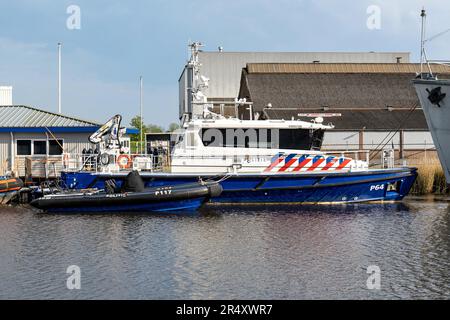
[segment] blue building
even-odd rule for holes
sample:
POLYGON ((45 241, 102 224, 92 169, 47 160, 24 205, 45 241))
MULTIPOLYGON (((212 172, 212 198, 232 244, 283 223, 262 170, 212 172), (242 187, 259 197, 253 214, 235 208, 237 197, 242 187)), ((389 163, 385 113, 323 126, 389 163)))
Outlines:
MULTIPOLYGON (((10 106, 0 106, 0 176, 11 172, 17 176, 22 177, 29 174, 36 178, 50 178, 58 176, 63 166, 63 153, 81 154, 84 149, 94 148, 87 138, 100 127, 99 123, 88 121, 27 106, 19 105, 10 106)), ((129 143, 129 138, 125 138, 123 143, 129 143)), ((137 133, 133 131, 128 133, 137 133)))

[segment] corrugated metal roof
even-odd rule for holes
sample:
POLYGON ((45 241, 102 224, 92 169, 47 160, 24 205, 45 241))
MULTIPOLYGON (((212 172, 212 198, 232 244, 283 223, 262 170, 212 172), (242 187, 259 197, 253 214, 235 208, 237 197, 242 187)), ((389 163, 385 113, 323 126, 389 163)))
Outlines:
POLYGON ((383 73, 289 73, 253 73, 243 75, 241 90, 239 96, 253 102, 254 111, 260 111, 270 103, 275 108, 320 108, 324 107, 335 108, 384 108, 388 106, 409 108, 419 102, 411 82, 413 75, 405 73, 395 73, 391 74, 383 73))
POLYGON ((409 53, 405 52, 230 52, 226 51, 220 52, 213 52, 203 51, 199 53, 200 68, 201 74, 211 79, 208 88, 204 90, 206 95, 210 98, 230 98, 234 99, 238 94, 241 74, 247 63, 311 63, 316 60, 325 63, 395 63, 398 56, 403 64, 410 62, 409 53))
POLYGON ((332 122, 335 126, 335 130, 368 130, 390 130, 397 129, 402 125, 400 129, 409 130, 428 131, 428 127, 422 109, 415 109, 413 112, 411 108, 394 108, 390 111, 388 108, 380 109, 372 109, 330 109, 325 111, 322 109, 277 109, 265 109, 265 112, 269 119, 286 119, 284 120, 296 119, 308 121, 312 118, 303 117, 299 115, 306 113, 326 113, 330 114, 337 113, 342 115, 325 119, 324 123, 332 122))
MULTIPOLYGON (((248 63, 246 68, 248 73, 405 73, 414 74, 420 71, 420 64, 410 63, 248 63)), ((439 64, 431 64, 431 70, 435 73, 450 73, 450 66, 439 64)), ((424 70, 426 71, 426 65, 424 70)))
POLYGON ((99 124, 94 122, 79 119, 34 108, 27 106, 0 106, 0 127, 84 127, 99 126, 99 124))

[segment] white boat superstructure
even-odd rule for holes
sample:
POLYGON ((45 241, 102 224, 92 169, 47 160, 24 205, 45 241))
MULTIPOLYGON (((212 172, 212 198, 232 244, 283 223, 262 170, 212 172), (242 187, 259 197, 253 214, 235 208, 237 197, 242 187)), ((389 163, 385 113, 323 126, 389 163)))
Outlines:
POLYGON ((176 173, 215 173, 219 174, 230 173, 304 173, 322 171, 344 171, 367 170, 368 166, 367 161, 355 160, 342 156, 329 155, 320 151, 324 130, 333 129, 333 125, 323 125, 320 118, 312 122, 297 120, 242 120, 234 118, 220 119, 196 119, 188 122, 179 134, 171 158, 171 172, 176 173))
POLYGON ((193 115, 184 115, 183 120, 183 127, 177 135, 171 157, 171 173, 215 173, 219 174, 230 173, 305 173, 321 171, 359 171, 368 169, 368 162, 349 158, 344 156, 328 155, 320 151, 325 130, 334 129, 332 124, 325 125, 320 114, 310 121, 294 120, 253 120, 260 117, 253 114, 252 104, 244 99, 235 101, 235 117, 228 117, 212 112, 212 105, 208 103, 204 89, 208 87, 209 79, 200 74, 200 64, 198 60, 198 51, 201 43, 193 43, 191 47, 192 55, 188 63, 192 68, 192 88, 188 94, 192 99, 191 103, 196 110, 204 110, 193 115), (238 106, 248 107, 250 120, 238 119, 238 106))

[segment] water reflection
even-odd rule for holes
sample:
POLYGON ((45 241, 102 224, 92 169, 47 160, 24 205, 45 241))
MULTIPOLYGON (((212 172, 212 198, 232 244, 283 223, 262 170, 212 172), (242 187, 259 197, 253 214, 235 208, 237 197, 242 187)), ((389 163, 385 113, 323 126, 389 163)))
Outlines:
POLYGON ((377 298, 448 298, 450 293, 449 281, 450 217, 448 199, 435 200, 413 198, 400 204, 366 204, 331 206, 209 206, 196 213, 183 213, 178 215, 146 214, 47 215, 21 208, 0 208, 0 298, 143 298, 154 299, 181 298, 204 299, 239 298, 281 299, 318 298, 366 299, 377 298), (82 271, 82 290, 72 291, 65 288, 66 267, 72 264, 79 265, 82 271), (366 286, 367 275, 366 270, 368 265, 377 265, 381 268, 382 290, 368 290, 366 286))

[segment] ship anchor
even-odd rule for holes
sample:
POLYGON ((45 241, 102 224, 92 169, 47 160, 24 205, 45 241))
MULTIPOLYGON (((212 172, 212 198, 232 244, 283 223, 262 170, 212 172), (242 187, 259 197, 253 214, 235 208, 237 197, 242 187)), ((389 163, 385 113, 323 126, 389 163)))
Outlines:
POLYGON ((440 107, 440 102, 445 98, 446 94, 441 92, 441 87, 437 87, 431 90, 427 89, 425 90, 429 93, 428 98, 431 103, 440 107))

